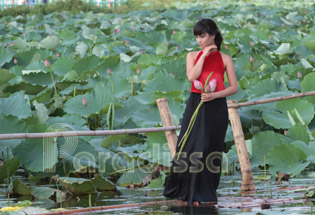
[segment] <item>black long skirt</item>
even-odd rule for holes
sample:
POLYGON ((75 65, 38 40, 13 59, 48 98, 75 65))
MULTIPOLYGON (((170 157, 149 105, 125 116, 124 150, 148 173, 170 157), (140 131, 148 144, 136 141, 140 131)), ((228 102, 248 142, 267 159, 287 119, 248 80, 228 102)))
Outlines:
POLYGON ((192 92, 188 100, 181 124, 181 129, 177 144, 175 157, 173 158, 170 172, 165 181, 163 195, 168 198, 187 201, 190 206, 194 201, 203 202, 217 202, 217 198, 216 191, 219 184, 221 172, 221 162, 225 136, 228 124, 228 114, 226 98, 219 98, 203 104, 200 109, 194 125, 178 160, 177 156, 180 149, 178 145, 181 139, 186 131, 193 114, 201 100, 201 94, 192 92))

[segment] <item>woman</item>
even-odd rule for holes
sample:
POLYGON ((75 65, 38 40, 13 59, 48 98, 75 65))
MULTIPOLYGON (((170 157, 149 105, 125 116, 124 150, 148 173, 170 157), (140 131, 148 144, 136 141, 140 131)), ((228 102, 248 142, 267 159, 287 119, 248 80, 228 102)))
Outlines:
POLYGON ((180 134, 178 140, 176 150, 176 154, 173 159, 170 174, 166 179, 163 195, 169 198, 173 198, 184 201, 187 201, 189 205, 198 205, 202 203, 206 203, 212 205, 217 204, 217 200, 216 191, 218 187, 221 173, 221 161, 224 141, 228 124, 228 114, 226 101, 226 97, 236 93, 238 88, 234 65, 231 57, 220 52, 220 48, 223 38, 215 22, 210 19, 201 19, 194 25, 194 34, 201 49, 200 51, 188 52, 186 60, 186 73, 187 77, 190 82, 197 80, 201 82, 203 86, 210 73, 213 72, 210 79, 217 79, 216 91, 208 93, 202 93, 192 85, 190 94, 183 117, 180 134), (186 131, 191 118, 200 101, 204 102, 200 109, 194 125, 182 151, 178 160, 177 157, 179 150, 178 144, 186 131), (224 75, 225 71, 228 77, 229 87, 224 87, 224 75))

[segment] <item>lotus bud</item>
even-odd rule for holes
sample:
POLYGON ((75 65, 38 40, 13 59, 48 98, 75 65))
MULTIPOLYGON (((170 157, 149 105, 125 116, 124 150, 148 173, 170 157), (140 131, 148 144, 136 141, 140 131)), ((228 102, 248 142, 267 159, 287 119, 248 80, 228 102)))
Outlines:
POLYGON ((137 70, 137 74, 140 75, 141 71, 138 67, 137 70))
POLYGON ((111 69, 109 68, 107 68, 107 74, 110 75, 111 75, 111 69))
POLYGON ((303 19, 303 22, 306 23, 306 21, 307 20, 303 19))
POLYGON ((225 45, 225 49, 228 49, 228 47, 229 46, 225 45))
POLYGON ((132 29, 135 30, 135 26, 132 26, 132 29))
POLYGON ((210 88, 210 92, 214 92, 216 88, 217 84, 217 80, 215 79, 211 79, 209 83, 210 88))
POLYGON ((172 73, 170 73, 170 76, 173 78, 175 78, 175 75, 172 73))
POLYGON ((284 25, 286 24, 282 23, 282 27, 286 26, 284 25))
POLYGON ((195 88, 201 90, 202 88, 202 83, 200 81, 196 80, 194 80, 193 83, 195 88))
POLYGON ((76 58, 78 56, 75 54, 73 54, 73 58, 76 58))
POLYGON ((144 50, 142 50, 142 54, 144 54, 144 50))
POLYGON ((176 46, 175 49, 178 50, 178 46, 176 46))
POLYGON ((116 32, 114 33, 119 33, 121 31, 118 29, 113 30, 116 32))
POLYGON ((173 34, 176 34, 176 32, 177 31, 173 30, 173 34))
POLYGON ((4 43, 4 47, 7 47, 7 43, 4 43))
POLYGON ((57 57, 61 56, 60 55, 57 51, 56 56, 57 57))
POLYGON ((24 38, 26 35, 26 33, 23 33, 24 38))
POLYGON ((83 98, 82 101, 83 106, 87 106, 88 104, 87 100, 85 99, 87 98, 83 98))
POLYGON ((284 130, 284 136, 287 136, 287 130, 284 130))
POLYGON ((298 25, 301 25, 301 21, 297 22, 300 24, 298 25))
POLYGON ((14 64, 17 64, 18 61, 16 60, 18 59, 14 59, 14 64))
POLYGON ((130 43, 129 40, 126 40, 125 43, 127 45, 130 43))
POLYGON ((13 47, 14 46, 14 42, 11 42, 11 46, 13 47))
POLYGON ((300 72, 298 72, 297 75, 300 80, 302 77, 302 73, 300 72))
POLYGON ((50 67, 50 62, 46 59, 44 63, 46 67, 50 67))
POLYGON ((253 46, 254 46, 254 44, 251 40, 250 42, 250 45, 253 46))
POLYGON ((250 58, 250 62, 253 62, 254 59, 251 55, 250 58))
POLYGON ((269 39, 272 39, 272 37, 273 36, 269 35, 269 39))

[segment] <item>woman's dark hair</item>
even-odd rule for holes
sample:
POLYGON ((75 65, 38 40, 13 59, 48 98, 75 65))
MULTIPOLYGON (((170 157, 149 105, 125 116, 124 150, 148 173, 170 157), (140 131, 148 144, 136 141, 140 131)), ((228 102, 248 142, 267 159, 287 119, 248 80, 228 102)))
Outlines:
POLYGON ((217 47, 217 48, 220 52, 220 47, 223 40, 223 38, 216 24, 213 20, 209 19, 201 19, 195 24, 194 29, 194 35, 200 35, 204 33, 209 33, 207 34, 211 35, 215 34, 215 43, 217 47))

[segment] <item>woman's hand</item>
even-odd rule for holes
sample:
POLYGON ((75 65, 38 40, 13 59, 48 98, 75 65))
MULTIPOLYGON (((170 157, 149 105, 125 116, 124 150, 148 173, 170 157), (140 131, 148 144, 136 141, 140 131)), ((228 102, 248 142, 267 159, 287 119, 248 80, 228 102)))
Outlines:
POLYGON ((203 49, 203 52, 202 57, 206 57, 207 56, 212 52, 216 50, 217 50, 217 46, 215 45, 211 45, 206 47, 203 49))
POLYGON ((217 98, 216 95, 216 93, 212 92, 208 93, 202 93, 201 96, 201 101, 204 102, 208 102, 213 100, 217 98))

